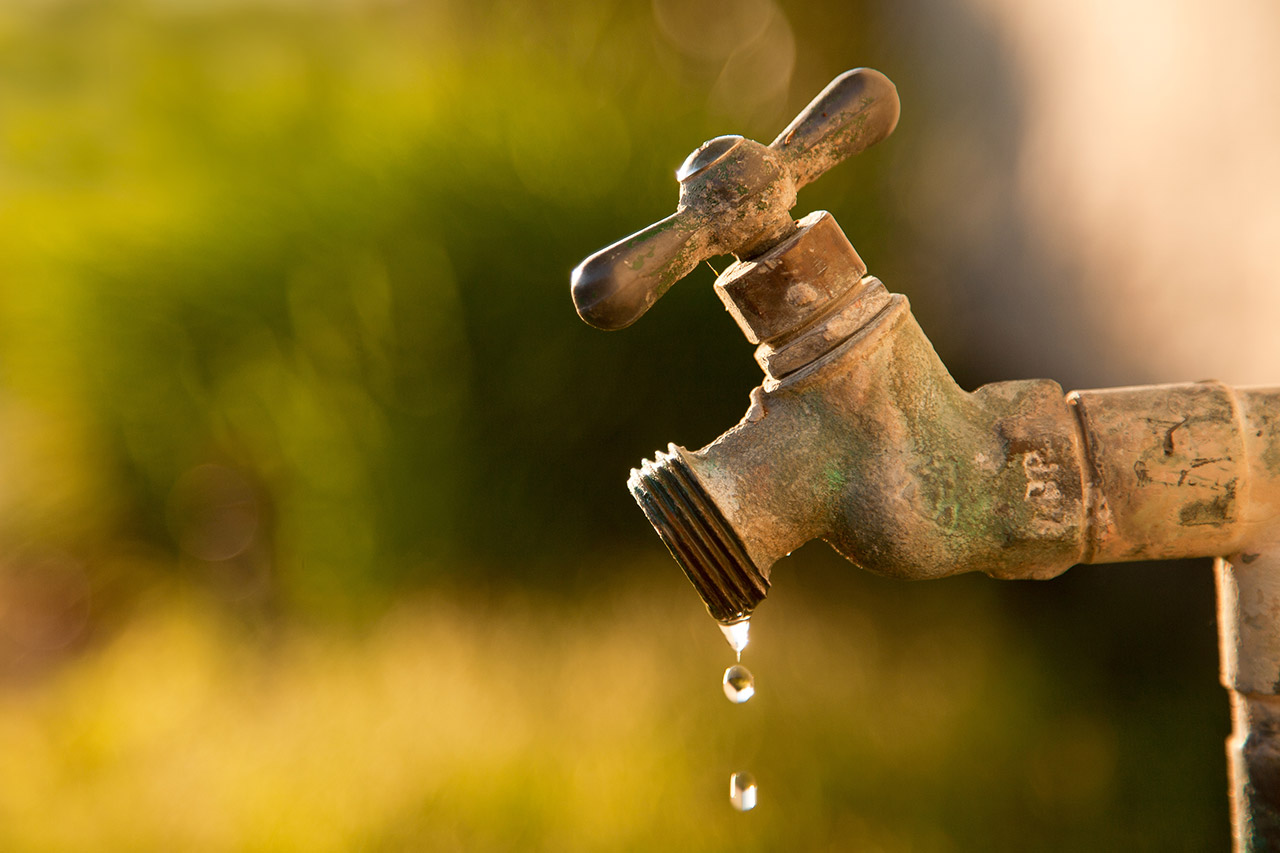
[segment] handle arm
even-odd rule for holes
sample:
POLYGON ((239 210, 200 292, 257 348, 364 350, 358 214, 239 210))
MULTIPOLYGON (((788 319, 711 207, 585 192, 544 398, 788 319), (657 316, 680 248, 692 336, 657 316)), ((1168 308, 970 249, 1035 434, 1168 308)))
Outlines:
POLYGON ((900 113, 900 104, 895 85, 883 74, 870 68, 859 68, 844 73, 833 80, 792 122, 770 145, 788 162, 797 189, 809 183, 841 161, 864 150, 887 137, 895 129, 900 113))
POLYGON ((571 291, 576 310, 586 323, 603 330, 618 330, 633 324, 677 281, 692 271, 702 261, 720 252, 710 245, 708 232, 702 228, 697 216, 684 209, 591 255, 574 270, 571 277, 571 291))

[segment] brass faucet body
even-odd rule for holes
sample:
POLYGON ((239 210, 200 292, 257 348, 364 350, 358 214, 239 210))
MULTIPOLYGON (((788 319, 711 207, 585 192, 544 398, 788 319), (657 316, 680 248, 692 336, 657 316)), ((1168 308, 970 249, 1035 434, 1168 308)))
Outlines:
MULTIPOLYGON (((740 424, 697 452, 676 448, 647 470, 679 465, 707 499, 750 562, 740 572, 767 580, 774 562, 810 540, 822 538, 863 569, 902 579, 927 579, 974 571, 1005 579, 1053 577, 1076 564, 1235 554, 1268 536, 1280 514, 1280 417, 1280 389, 1238 390, 1213 382, 1071 392, 1050 380, 1000 381, 967 393, 956 384, 911 314, 907 300, 867 275, 852 248, 833 250, 832 232, 844 238, 828 214, 803 219, 797 233, 762 257, 727 269, 716 285, 757 350, 767 375, 740 424), (800 285, 839 305, 800 318, 801 328, 783 328, 764 338, 758 307, 770 291, 778 303, 800 285), (810 268, 807 241, 817 241, 828 264, 812 279, 794 275, 796 266, 810 268), (785 357, 791 350, 818 351, 817 337, 828 349, 800 366, 785 357), (780 362, 791 372, 774 375, 780 362)), ((698 563, 698 550, 677 542, 674 549, 716 618, 727 623, 746 617, 757 602, 715 593, 729 567, 698 563)), ((647 494, 664 487, 642 467, 632 478, 631 486, 668 542, 679 535, 647 494)))

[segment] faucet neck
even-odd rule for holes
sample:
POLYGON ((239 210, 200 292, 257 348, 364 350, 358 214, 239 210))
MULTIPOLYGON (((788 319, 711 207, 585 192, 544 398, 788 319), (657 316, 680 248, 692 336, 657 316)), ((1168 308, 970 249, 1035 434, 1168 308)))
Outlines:
POLYGON ((795 232, 756 257, 735 262, 716 280, 715 290, 749 341, 759 345, 755 354, 768 379, 776 381, 807 366, 849 339, 889 305, 890 295, 876 277, 866 276, 866 266, 832 216, 825 211, 815 211, 798 222, 795 232))

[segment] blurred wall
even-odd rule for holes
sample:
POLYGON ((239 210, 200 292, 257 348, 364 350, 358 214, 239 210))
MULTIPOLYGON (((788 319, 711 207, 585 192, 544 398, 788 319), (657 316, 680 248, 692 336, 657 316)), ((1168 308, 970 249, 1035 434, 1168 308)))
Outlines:
POLYGON ((942 191, 912 210, 934 235, 929 240, 945 263, 988 276, 963 319, 991 369, 1010 375, 1047 372, 1069 384, 1093 386, 1213 378, 1237 384, 1273 384, 1280 340, 1272 326, 1280 308, 1271 257, 1280 240, 1280 68, 1280 21, 1274 4, 1251 2, 1026 3, 976 0, 958 4, 911 3, 896 7, 913 43, 934 60, 919 63, 941 108, 937 119, 945 128, 917 164, 942 191))

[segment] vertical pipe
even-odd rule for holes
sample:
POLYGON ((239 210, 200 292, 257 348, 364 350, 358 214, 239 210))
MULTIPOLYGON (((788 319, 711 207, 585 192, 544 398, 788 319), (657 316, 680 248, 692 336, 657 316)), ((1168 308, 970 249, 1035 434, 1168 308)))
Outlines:
POLYGON ((1242 853, 1280 852, 1280 617, 1280 545, 1256 551, 1247 550, 1216 561, 1222 683, 1230 692, 1234 730, 1227 743, 1235 851, 1242 853))

